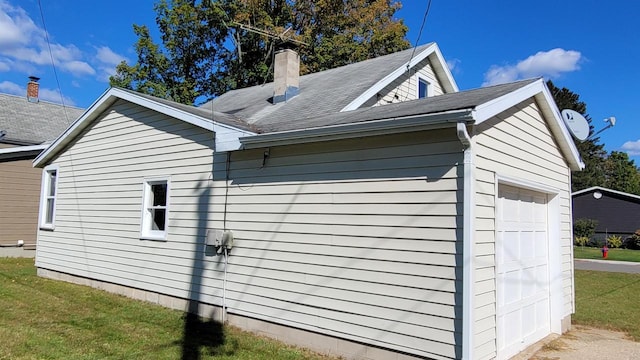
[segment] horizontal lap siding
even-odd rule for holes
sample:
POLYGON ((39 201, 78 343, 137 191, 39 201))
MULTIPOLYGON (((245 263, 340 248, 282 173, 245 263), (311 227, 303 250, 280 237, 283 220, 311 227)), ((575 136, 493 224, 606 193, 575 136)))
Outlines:
POLYGON ((229 175, 230 186, 226 189, 226 153, 212 155, 212 134, 159 114, 120 102, 53 162, 60 166, 55 231, 40 231, 37 266, 161 293, 222 305, 223 258, 209 252, 203 242, 207 229, 232 229, 235 239, 228 266, 227 305, 231 312, 433 358, 454 358, 460 354, 460 304, 461 190, 460 165, 462 152, 454 131, 450 130, 271 148, 265 161, 264 150, 232 152, 229 175), (139 238, 143 177, 172 176, 168 241, 144 241, 139 238))
MULTIPOLYGON (((52 162, 59 167, 54 231, 39 230, 37 266, 48 269, 186 298, 189 294, 190 277, 193 271, 193 251, 202 248, 194 240, 204 238, 204 232, 198 230, 200 208, 191 205, 171 204, 168 241, 145 241, 140 239, 140 221, 142 206, 142 184, 146 177, 171 176, 171 196, 175 192, 189 198, 197 197, 208 186, 212 173, 213 133, 123 101, 118 101, 52 162), (192 220, 184 221, 178 227, 172 211, 192 220)), ((203 271, 212 279, 220 278, 213 267, 209 266, 203 271)))
MULTIPOLYGON (((421 355, 439 358, 452 358, 459 354, 460 316, 459 250, 461 195, 457 189, 460 183, 458 164, 462 154, 453 130, 437 132, 432 136, 422 133, 307 145, 271 148, 263 166, 263 150, 237 152, 231 154, 227 208, 227 228, 234 231, 234 248, 229 259, 229 280, 243 285, 242 291, 228 296, 229 311, 421 355)), ((224 191, 224 167, 215 165, 213 195, 224 191)), ((216 158, 216 164, 223 164, 225 159, 223 153, 216 158)), ((215 224, 221 224, 220 219, 214 206, 215 224)))
POLYGON ((22 240, 27 244, 36 244, 36 238, 41 176, 41 169, 33 168, 31 159, 17 160, 0 161, 0 244, 17 244, 17 240, 22 240))
POLYGON ((379 92, 377 96, 369 100, 363 107, 375 106, 417 99, 417 78, 418 76, 428 81, 433 88, 433 96, 444 94, 444 91, 434 71, 428 58, 426 58, 409 71, 405 72, 379 92))
POLYGON ((474 345, 476 349, 474 356, 479 359, 496 357, 496 327, 495 251, 495 174, 499 174, 542 184, 559 189, 565 189, 560 193, 561 235, 564 287, 565 308, 567 314, 572 312, 572 296, 570 263, 571 259, 570 210, 570 171, 534 101, 529 101, 512 108, 478 126, 475 137, 476 189, 476 217, 475 254, 476 258, 475 283, 475 337, 474 345))

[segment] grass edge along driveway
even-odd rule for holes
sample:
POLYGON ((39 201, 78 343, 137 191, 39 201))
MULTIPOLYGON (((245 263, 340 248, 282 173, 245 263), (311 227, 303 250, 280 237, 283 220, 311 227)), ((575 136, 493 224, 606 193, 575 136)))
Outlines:
POLYGON ((633 274, 579 270, 575 270, 576 304, 576 312, 573 316, 573 324, 585 325, 626 332, 634 341, 640 341, 640 313, 638 303, 640 296, 640 274, 633 274))
MULTIPOLYGON (((619 261, 640 262, 640 250, 620 249, 609 249, 608 256, 607 260, 615 261, 619 261)), ((596 259, 603 260, 601 248, 588 247, 574 246, 574 259, 596 259)))

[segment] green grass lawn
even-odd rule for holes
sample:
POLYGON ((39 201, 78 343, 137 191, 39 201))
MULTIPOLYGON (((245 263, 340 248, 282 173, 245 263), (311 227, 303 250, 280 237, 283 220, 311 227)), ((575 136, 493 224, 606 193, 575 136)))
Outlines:
MULTIPOLYGON (((640 262, 640 250, 618 249, 609 249, 608 256, 608 260, 623 261, 640 262)), ((574 259, 602 259, 602 255, 601 248, 594 248, 588 247, 574 246, 574 259)))
POLYGON ((91 288, 37 277, 32 259, 0 258, 0 359, 198 359, 219 359, 223 360, 244 359, 262 360, 281 359, 332 359, 245 332, 233 327, 221 327, 218 323, 202 321, 196 317, 186 317, 184 313, 148 303, 137 301, 91 288))
POLYGON ((638 303, 640 299, 640 274, 632 274, 575 270, 576 301, 576 312, 573 317, 573 323, 627 332, 635 341, 640 341, 640 313, 638 303))

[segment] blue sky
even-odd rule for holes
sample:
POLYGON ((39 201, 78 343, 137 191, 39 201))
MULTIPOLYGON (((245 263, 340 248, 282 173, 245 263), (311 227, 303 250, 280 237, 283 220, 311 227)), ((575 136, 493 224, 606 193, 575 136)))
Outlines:
MULTIPOLYGON (((433 0, 419 44, 433 41, 437 42, 461 90, 514 80, 541 76, 553 80, 556 86, 569 88, 585 101, 596 131, 605 126, 604 119, 614 115, 617 119, 617 125, 600 136, 607 150, 627 151, 638 165, 640 161, 640 117, 635 107, 640 103, 640 91, 637 85, 640 79, 640 5, 628 0, 597 1, 593 0, 578 0, 525 2, 508 0, 484 2, 468 0, 433 0)), ((154 0, 104 1, 40 0, 65 104, 87 107, 108 88, 108 77, 121 59, 135 60, 133 24, 146 24, 155 29, 154 0)), ((24 95, 28 75, 40 76, 41 98, 60 103, 58 87, 53 71, 37 0, 0 0, 0 92, 24 95)), ((403 19, 410 29, 408 37, 412 44, 417 40, 427 1, 405 1, 397 17, 403 19)))

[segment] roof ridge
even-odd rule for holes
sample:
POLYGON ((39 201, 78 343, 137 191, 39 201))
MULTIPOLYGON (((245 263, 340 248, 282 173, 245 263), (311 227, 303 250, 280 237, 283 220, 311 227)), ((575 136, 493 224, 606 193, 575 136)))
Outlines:
POLYGON ((28 101, 26 96, 19 95, 0 92, 0 95, 19 99, 23 99, 27 101, 29 103, 36 104, 41 103, 54 106, 65 107, 76 108, 74 109, 84 110, 83 108, 78 106, 65 104, 57 103, 50 101, 40 99, 39 98, 37 102, 32 102, 28 101))

